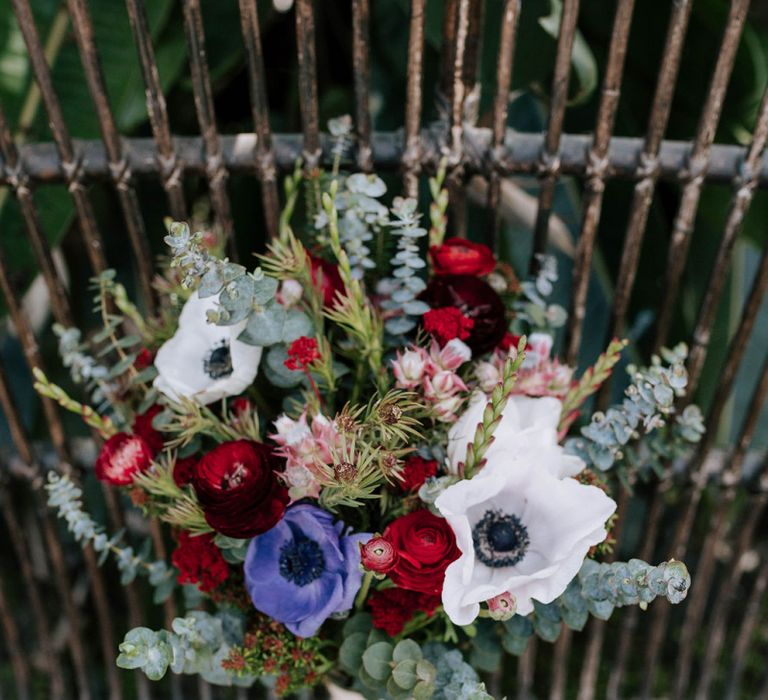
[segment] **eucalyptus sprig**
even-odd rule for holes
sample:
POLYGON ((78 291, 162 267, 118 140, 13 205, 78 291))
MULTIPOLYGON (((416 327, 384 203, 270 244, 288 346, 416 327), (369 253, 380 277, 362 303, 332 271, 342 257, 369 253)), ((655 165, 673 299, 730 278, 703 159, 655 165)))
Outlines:
POLYGON ((466 460, 463 466, 463 477, 469 479, 482 466, 485 454, 493 441, 493 433, 500 421, 504 410, 517 378, 517 373, 525 358, 526 337, 522 336, 519 341, 516 355, 508 357, 503 368, 501 380, 493 390, 484 411, 482 421, 477 427, 473 442, 469 443, 467 450, 466 460))

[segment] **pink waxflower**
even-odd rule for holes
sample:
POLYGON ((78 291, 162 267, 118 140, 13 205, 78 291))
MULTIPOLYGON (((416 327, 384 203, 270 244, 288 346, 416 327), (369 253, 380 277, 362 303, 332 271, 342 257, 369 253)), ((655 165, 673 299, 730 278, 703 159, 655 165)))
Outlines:
POLYGON ((392 363, 393 372, 399 388, 410 389, 418 387, 421 383, 426 373, 430 368, 430 359, 425 349, 414 347, 406 350, 402 353, 398 352, 397 357, 392 363))

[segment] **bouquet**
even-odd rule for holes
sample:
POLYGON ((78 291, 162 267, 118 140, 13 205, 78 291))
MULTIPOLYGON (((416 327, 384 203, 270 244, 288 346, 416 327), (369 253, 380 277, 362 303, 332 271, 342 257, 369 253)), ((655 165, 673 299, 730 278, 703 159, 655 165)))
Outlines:
POLYGON ((159 603, 171 596, 185 609, 168 630, 132 629, 120 645, 117 664, 159 680, 169 669, 225 685, 268 684, 279 696, 322 682, 346 686, 373 698, 488 698, 481 673, 499 668, 505 653, 520 655, 533 635, 554 642, 564 626, 580 631, 590 615, 606 620, 619 605, 648 605, 657 595, 678 604, 691 583, 682 562, 615 561, 616 493, 668 466, 703 434, 701 414, 693 404, 676 413, 674 400, 686 390, 685 346, 666 350, 647 367, 628 366, 629 383, 620 404, 592 415, 585 409, 620 357, 626 342, 615 340, 582 376, 552 356, 553 342, 567 314, 551 300, 558 279, 555 258, 541 257, 536 277, 522 280, 485 245, 446 235, 448 198, 442 168, 430 182, 431 206, 424 220, 414 199, 387 199, 387 186, 376 174, 339 172, 338 161, 332 170, 304 175, 299 167, 287 178, 280 234, 253 269, 227 260, 212 233, 192 233, 187 223, 168 222, 169 253, 155 281, 161 312, 149 318, 132 304, 113 271, 94 279, 95 306, 104 327, 84 338, 77 329, 56 327, 63 361, 89 396, 82 404, 37 371, 37 390, 78 413, 103 440, 94 468, 96 478, 123 491, 150 524, 164 523, 174 546, 169 562, 106 532, 83 508, 81 488, 73 476, 49 474, 49 501, 80 542, 115 560, 125 583, 146 575, 159 603))

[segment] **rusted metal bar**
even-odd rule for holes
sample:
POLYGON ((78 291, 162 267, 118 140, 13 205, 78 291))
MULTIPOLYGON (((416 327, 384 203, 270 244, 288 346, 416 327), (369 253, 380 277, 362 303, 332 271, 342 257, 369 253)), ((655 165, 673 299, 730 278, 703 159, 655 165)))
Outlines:
POLYGON ((73 325, 65 287, 56 269, 46 237, 42 230, 40 221, 29 184, 29 179, 19 158, 4 112, 0 105, 0 149, 4 162, 8 179, 19 204, 26 232, 32 246, 48 290, 52 311, 57 321, 66 326, 73 325))
POLYGON ((373 168, 372 152, 370 143, 371 135, 371 120, 369 104, 370 60, 369 44, 370 40, 370 0, 352 0, 352 9, 353 31, 352 37, 354 88, 355 96, 355 124, 357 136, 357 165, 360 170, 370 172, 373 168))
POLYGON ((102 239, 97 227, 95 215, 83 182, 82 160, 76 150, 68 129, 65 124, 60 104, 54 90, 50 70, 47 64, 42 43, 33 18, 29 0, 11 0, 28 53, 30 62, 48 117, 49 124, 58 156, 61 173, 75 204, 79 226, 86 244, 86 249, 91 265, 97 274, 108 267, 104 254, 102 239))
POLYGON ((95 41, 92 22, 85 0, 67 0, 68 10, 91 98, 94 104, 110 168, 113 183, 116 189, 126 227, 134 254, 140 288, 148 311, 153 314, 155 307, 155 295, 152 285, 152 258, 136 192, 133 183, 129 162, 124 156, 121 140, 109 102, 106 86, 95 41))
MULTIPOLYGON (((13 615, 10 604, 5 595, 4 588, 4 582, 0 578, 0 623, 9 657, 11 669, 15 680, 17 697, 21 700, 30 700, 30 671, 26 653, 22 647, 18 624, 13 615)), ((4 570, 9 571, 10 567, 4 570)))
POLYGON ((256 0, 239 0, 241 28, 244 41, 249 80, 252 117, 257 140, 254 154, 257 164, 268 236, 272 239, 278 235, 280 207, 277 183, 277 175, 274 156, 265 83, 265 73, 256 0))
POLYGON ((422 82, 424 39, 425 9, 426 0, 411 0, 411 11, 409 33, 405 125, 405 146, 402 156, 402 166, 404 170, 404 186, 406 197, 416 197, 418 193, 418 178, 421 168, 421 151, 420 130, 422 103, 422 82))
POLYGON ((561 169, 560 145, 564 118, 568 97, 568 90, 571 68, 571 58, 576 31, 579 7, 579 0, 564 0, 558 38, 554 74, 551 92, 549 117, 543 147, 540 155, 539 168, 540 186, 537 215, 534 229, 533 246, 533 255, 531 259, 531 271, 537 268, 537 255, 545 252, 548 240, 549 221, 553 204, 555 188, 561 169))
POLYGON ((438 99, 443 101, 446 107, 451 104, 453 85, 453 68, 455 60, 454 52, 457 33, 458 11, 459 0, 445 0, 442 4, 443 15, 442 20, 442 40, 440 60, 440 70, 439 95, 438 99))
POLYGON ((687 364, 689 384, 686 396, 690 400, 699 380, 706 356, 712 327, 720 298, 726 281, 733 248, 752 200, 756 186, 756 175, 768 138, 768 90, 764 95, 751 143, 739 174, 734 183, 734 192, 729 209, 723 236, 705 291, 692 341, 692 345, 687 364))
POLYGON ((299 76, 299 99, 302 119, 303 143, 302 154, 306 171, 310 172, 319 167, 322 154, 321 150, 318 105, 314 4, 314 0, 296 0, 296 22, 299 76))
POLYGON ((144 0, 125 0, 135 44, 138 52, 145 89, 147 110, 156 148, 157 169, 168 198, 171 216, 177 220, 184 220, 188 217, 183 188, 183 171, 175 150, 171 133, 165 98, 163 93, 155 54, 145 7, 144 0))
POLYGON ((448 160, 448 166, 452 168, 460 165, 462 161, 464 125, 464 107, 466 96, 466 86, 463 79, 465 55, 468 34, 470 27, 470 0, 458 0, 456 31, 454 37, 452 75, 452 86, 448 126, 448 141, 446 153, 448 160))
POLYGON ((574 263, 570 313, 567 331, 567 344, 566 361, 573 366, 578 365, 578 355, 581 342, 594 245, 600 219, 608 160, 608 150, 620 96, 621 83, 634 5, 634 0, 619 0, 615 13, 607 62, 598 109, 594 139, 588 157, 588 166, 582 205, 581 233, 578 241, 574 263))
POLYGON ((709 90, 699 123, 688 166, 685 172, 687 181, 683 189, 680 205, 674 223, 669 249, 666 273, 663 286, 665 294, 660 306, 654 348, 658 350, 666 344, 676 306, 682 274, 686 263, 694 224, 704 180, 703 175, 709 164, 710 151, 715 135, 746 17, 750 0, 732 0, 729 14, 709 90))
POLYGON ((509 100, 517 32, 521 7, 520 0, 505 0, 503 10, 496 76, 496 90, 493 108, 491 169, 487 204, 491 223, 490 232, 492 249, 497 250, 501 219, 498 209, 501 181, 497 165, 506 133, 509 100))
MULTIPOLYGON (((496 167, 501 175, 536 175, 544 138, 542 134, 515 132, 497 154, 496 167)), ((18 151, 31 185, 67 182, 66 170, 54 146, 45 143, 19 145, 18 151)), ((643 175, 637 168, 643 157, 643 139, 614 136, 609 149, 608 178, 634 181, 643 175)), ((253 175, 257 169, 253 154, 257 137, 251 133, 220 136, 223 162, 228 171, 253 175)), ((732 185, 747 151, 742 146, 716 145, 711 149, 710 166, 705 176, 707 183, 732 185)), ((467 177, 477 174, 488 178, 494 160, 491 129, 472 128, 472 149, 464 148, 464 170, 467 177)), ((401 167, 405 148, 403 132, 375 132, 372 136, 373 157, 379 171, 395 171, 401 167)), ((584 178, 587 170, 586 154, 592 141, 589 136, 565 134, 561 139, 560 158, 561 174, 584 178)), ((659 152, 657 179, 677 183, 691 151, 691 144, 683 141, 663 141, 659 152)), ((125 139, 126 154, 136 177, 157 177, 156 149, 152 138, 125 139)), ((108 163, 101 142, 79 141, 77 147, 82 177, 88 180, 108 180, 110 176, 108 163)), ((177 137, 175 141, 184 172, 195 175, 205 175, 207 162, 201 137, 177 137)), ((280 173, 292 172, 297 158, 302 157, 302 136, 295 134, 273 134, 275 165, 280 173)), ((435 172, 442 156, 442 144, 434 129, 424 128, 416 138, 421 144, 421 162, 425 172, 435 172)), ((331 138, 321 133, 322 166, 330 166, 333 162, 331 138)), ((764 157, 759 166, 758 188, 768 188, 768 161, 764 157)), ((0 185, 11 185, 3 163, 0 163, 0 185)))
POLYGON ((215 117, 212 89, 206 55, 205 40, 200 0, 183 0, 184 22, 197 118, 205 149, 205 169, 208 180, 214 216, 227 242, 229 255, 236 258, 233 224, 227 188, 228 173, 221 151, 221 143, 215 117))
POLYGON ((537 651, 537 637, 534 635, 529 639, 528 644, 523 654, 518 658, 517 677, 517 700, 530 700, 533 685, 537 651))
POLYGON ((565 700, 568 675, 568 663, 570 655, 573 633, 571 629, 564 625, 558 638, 554 645, 552 668, 552 679, 549 694, 549 700, 565 700))
MULTIPOLYGON (((760 568, 751 592, 743 609, 743 615, 733 647, 732 661, 726 685, 726 700, 735 700, 740 696, 740 690, 747 654, 756 629, 760 621, 760 613, 763 606, 765 593, 768 588, 768 559, 763 553, 763 562, 760 568)), ((725 600, 718 599, 718 603, 731 606, 737 593, 736 586, 728 587, 735 577, 733 570, 724 584, 720 594, 725 600)), ((761 494, 758 501, 755 505, 755 509, 764 512, 768 498, 765 494, 761 494)), ((739 570, 739 578, 742 572, 739 560, 734 556, 734 568, 739 570)), ((717 632, 713 628, 713 635, 717 632)))
MULTIPOLYGON (((610 337, 620 337, 624 331, 626 316, 638 266, 643 238, 657 180, 662 176, 663 140, 668 121, 692 4, 692 0, 678 0, 673 3, 665 43, 646 134, 641 151, 638 155, 637 180, 630 209, 621 260, 616 280, 610 323, 610 337)), ((605 382, 601 397, 603 404, 608 394, 610 380, 605 382)))
MULTIPOLYGON (((685 555, 698 508, 706 483, 706 476, 703 463, 696 470, 693 485, 685 501, 682 512, 682 516, 678 516, 668 558, 681 560, 685 555)), ((650 697, 652 693, 661 649, 664 642, 670 607, 666 601, 661 601, 653 609, 644 666, 644 674, 643 697, 650 697)), ((760 410, 768 393, 768 357, 764 363, 760 380, 750 402, 747 416, 731 461, 733 465, 730 478, 736 478, 732 475, 739 472, 744 455, 754 436, 760 414, 760 410)))

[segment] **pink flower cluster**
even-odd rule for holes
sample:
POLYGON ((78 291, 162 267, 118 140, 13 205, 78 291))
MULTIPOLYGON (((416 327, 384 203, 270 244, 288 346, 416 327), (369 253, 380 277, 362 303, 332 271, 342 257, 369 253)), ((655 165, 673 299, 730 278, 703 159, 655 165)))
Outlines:
POLYGON ((296 420, 286 415, 280 416, 274 423, 277 432, 269 436, 279 445, 277 453, 286 459, 286 467, 281 476, 289 488, 289 495, 292 502, 308 497, 317 498, 320 493, 320 482, 318 478, 318 465, 327 465, 333 462, 331 450, 339 445, 339 436, 335 424, 325 416, 318 414, 308 424, 306 411, 296 420))
MULTIPOLYGON (((574 369, 561 363, 556 359, 550 359, 553 339, 546 333, 533 333, 529 336, 525 350, 526 357, 518 374, 512 393, 530 396, 553 396, 561 399, 566 395, 572 384, 574 369)), ((480 388, 489 394, 501 380, 503 367, 509 354, 497 349, 489 361, 482 361, 475 364, 474 373, 480 388)), ((517 352, 513 347, 509 352, 517 352)))
POLYGON ((456 338, 451 340, 441 349, 439 343, 433 340, 429 349, 413 346, 398 354, 392 365, 397 387, 419 391, 431 404, 437 420, 448 423, 455 422, 468 390, 467 386, 457 373, 459 367, 471 359, 471 349, 463 342, 456 338))

